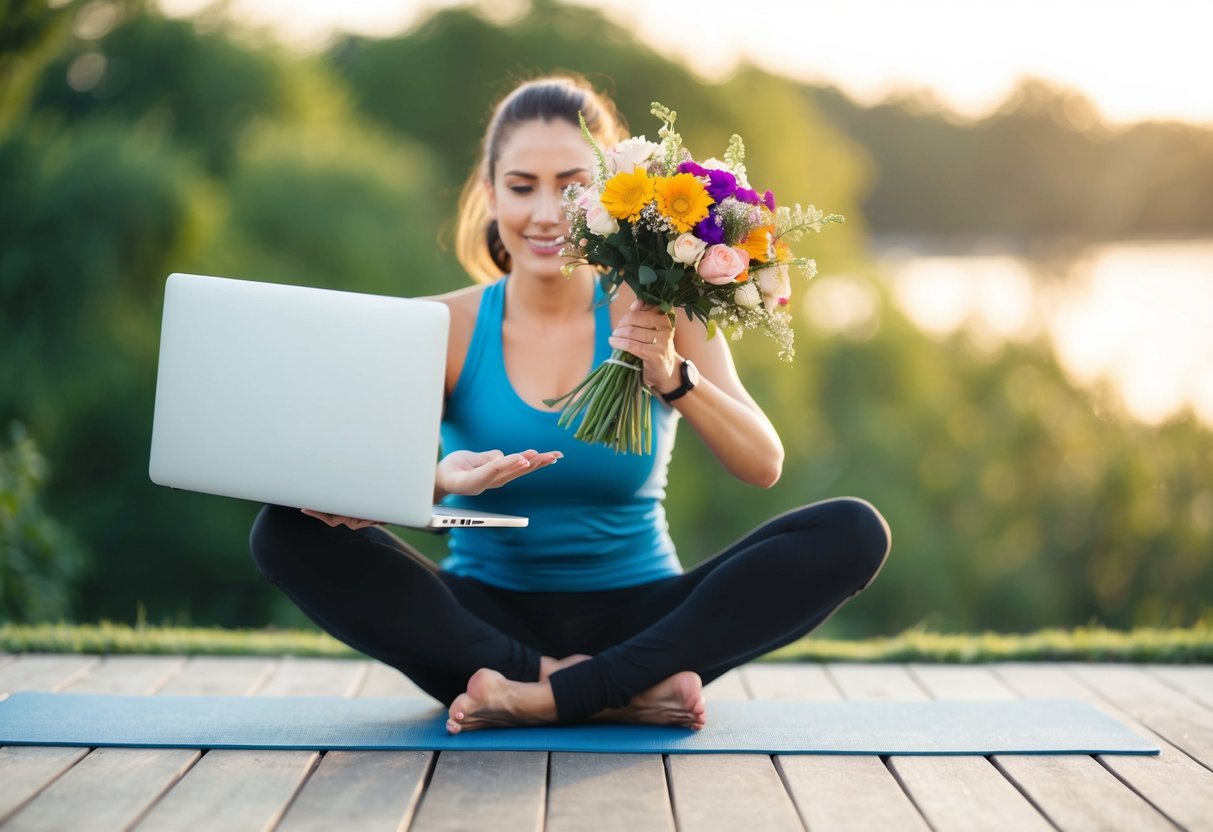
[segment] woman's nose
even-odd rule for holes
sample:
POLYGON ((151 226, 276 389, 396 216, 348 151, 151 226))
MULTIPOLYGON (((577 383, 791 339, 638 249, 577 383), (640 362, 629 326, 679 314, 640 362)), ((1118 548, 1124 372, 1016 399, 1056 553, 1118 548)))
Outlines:
POLYGON ((534 220, 538 222, 551 223, 558 222, 563 216, 562 208, 563 200, 561 195, 549 192, 543 192, 539 196, 535 210, 534 220))

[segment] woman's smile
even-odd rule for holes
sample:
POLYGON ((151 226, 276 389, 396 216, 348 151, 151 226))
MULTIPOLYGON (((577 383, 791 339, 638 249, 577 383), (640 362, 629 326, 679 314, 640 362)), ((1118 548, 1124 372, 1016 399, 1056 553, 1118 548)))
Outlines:
POLYGON ((563 247, 562 238, 555 235, 525 235, 524 238, 527 242, 534 253, 540 256, 551 256, 558 255, 561 251, 563 247))

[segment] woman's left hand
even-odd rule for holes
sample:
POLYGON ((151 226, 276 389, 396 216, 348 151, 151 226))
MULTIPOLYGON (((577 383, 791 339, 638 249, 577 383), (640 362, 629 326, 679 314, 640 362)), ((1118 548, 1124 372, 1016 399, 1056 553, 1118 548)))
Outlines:
POLYGON ((680 358, 674 348, 674 330, 670 318, 658 307, 637 299, 622 317, 609 339, 610 346, 629 352, 643 360, 643 382, 657 392, 668 391, 680 386, 680 358))

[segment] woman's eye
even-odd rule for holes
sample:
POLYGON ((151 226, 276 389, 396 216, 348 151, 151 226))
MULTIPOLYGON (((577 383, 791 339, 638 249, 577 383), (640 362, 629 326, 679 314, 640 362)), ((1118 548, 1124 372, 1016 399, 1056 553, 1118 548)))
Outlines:
POLYGON ((533 187, 528 185, 513 185, 515 186, 510 186, 510 190, 515 193, 522 194, 530 193, 533 189, 533 187))

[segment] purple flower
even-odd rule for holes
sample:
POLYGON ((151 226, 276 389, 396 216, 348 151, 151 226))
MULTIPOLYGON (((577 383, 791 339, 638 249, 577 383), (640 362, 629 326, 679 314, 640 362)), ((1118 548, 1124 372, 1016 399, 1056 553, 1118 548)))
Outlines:
POLYGON ((772 191, 768 189, 765 192, 762 198, 762 203, 772 212, 776 209, 775 199, 772 191))
POLYGON ((699 239, 710 245, 724 243, 724 232, 722 224, 713 206, 709 211, 709 215, 695 226, 693 230, 694 235, 699 239))
POLYGON ((715 202, 719 203, 729 196, 733 195, 737 188, 736 179, 734 175, 728 172, 714 169, 707 170, 710 181, 706 189, 715 202))
POLYGON ((753 189, 738 187, 732 195, 738 201, 752 205, 759 205, 762 201, 758 195, 753 189))
POLYGON ((734 175, 726 171, 716 169, 706 168, 692 161, 679 164, 678 173, 690 173, 697 177, 706 177, 710 180, 705 187, 709 195, 717 204, 732 195, 736 189, 736 179, 734 175))

